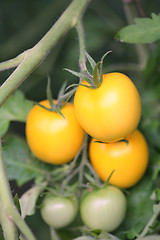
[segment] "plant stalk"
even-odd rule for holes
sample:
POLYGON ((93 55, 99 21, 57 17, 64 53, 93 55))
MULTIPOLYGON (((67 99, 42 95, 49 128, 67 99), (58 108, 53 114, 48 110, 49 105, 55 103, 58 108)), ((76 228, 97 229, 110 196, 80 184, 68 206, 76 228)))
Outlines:
POLYGON ((24 58, 20 64, 7 80, 3 84, 0 89, 0 107, 6 100, 19 86, 31 73, 32 71, 40 65, 61 37, 65 34, 72 28, 76 26, 90 0, 73 0, 72 2, 53 26, 39 42, 32 48, 26 51, 24 55, 24 58))
POLYGON ((79 55, 79 64, 81 72, 85 71, 87 70, 86 65, 86 55, 85 51, 86 53, 85 39, 85 35, 83 26, 82 17, 77 24, 77 27, 76 27, 78 35, 79 43, 80 54, 79 55))
POLYGON ((6 173, 6 169, 5 167, 3 155, 2 150, 1 138, 0 140, 0 199, 1 221, 3 232, 5 239, 6 240, 17 240, 17 230, 15 225, 13 221, 11 216, 9 216, 7 212, 7 208, 13 205, 13 201, 11 192, 9 184, 6 173))

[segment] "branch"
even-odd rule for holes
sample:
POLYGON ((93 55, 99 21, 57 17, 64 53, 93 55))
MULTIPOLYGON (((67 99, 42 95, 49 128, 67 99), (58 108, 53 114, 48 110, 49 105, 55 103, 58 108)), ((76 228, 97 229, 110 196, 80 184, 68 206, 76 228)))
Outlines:
MULTIPOLYGON (((39 42, 32 48, 24 52, 24 57, 21 63, 11 75, 4 83, 1 87, 0 90, 0 106, 5 102, 8 97, 12 94, 25 79, 30 75, 32 71, 40 65, 51 50, 62 36, 68 32, 71 28, 75 27, 77 23, 81 17, 86 7, 90 0, 74 0, 53 26, 39 42)), ((8 64, 9 66, 9 62, 8 60, 8 64)), ((7 60, 6 63, 4 64, 7 64, 7 60)))
POLYGON ((7 178, 6 171, 4 163, 4 157, 3 159, 1 140, 0 142, 0 206, 1 222, 4 236, 6 240, 12 240, 17 239, 17 234, 16 227, 13 222, 9 215, 7 213, 7 208, 12 205, 13 205, 12 195, 11 193, 9 184, 7 178))

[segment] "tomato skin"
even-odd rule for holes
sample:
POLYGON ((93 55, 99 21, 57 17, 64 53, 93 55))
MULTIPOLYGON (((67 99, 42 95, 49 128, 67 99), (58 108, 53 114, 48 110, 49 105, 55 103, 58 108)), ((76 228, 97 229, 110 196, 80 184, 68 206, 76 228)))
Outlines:
MULTIPOLYGON (((76 91, 74 100, 74 104, 76 115, 81 125, 88 134, 97 139, 101 141, 112 142, 117 141, 124 138, 128 136, 137 128, 141 115, 141 102, 139 94, 135 86, 131 80, 125 75, 117 72, 106 74, 103 75, 103 80, 101 86, 97 89, 91 89, 83 86, 79 86, 76 91)), ((89 85, 86 81, 82 81, 83 84, 89 85)))
MULTIPOLYGON (((31 150, 37 158, 45 162, 53 164, 62 164, 68 162, 73 159, 79 150, 82 144, 84 137, 85 132, 84 131, 76 118, 73 105, 72 103, 66 103, 64 107, 63 107, 61 111, 65 118, 63 118, 60 114, 56 112, 52 112, 48 111, 37 105, 32 108, 28 116, 26 124, 26 134, 27 142, 31 150)), ((48 100, 44 100, 39 103, 47 107, 50 107, 48 100)))
POLYGON ((77 214, 78 210, 78 201, 76 197, 69 198, 65 197, 57 196, 48 196, 44 199, 43 204, 41 210, 41 214, 42 218, 48 225, 53 227, 56 228, 56 229, 65 227, 71 223, 75 218, 77 214))
POLYGON ((126 212, 126 207, 127 205, 125 196, 122 192, 122 191, 117 188, 113 186, 106 186, 108 187, 89 192, 83 197, 80 206, 80 212, 82 220, 87 227, 91 229, 97 229, 104 230, 108 232, 111 232, 115 230, 121 224, 124 219, 126 212))
POLYGON ((123 142, 122 141, 113 143, 102 143, 96 142, 95 143, 96 139, 92 139, 90 143, 89 150, 89 154, 91 162, 95 170, 99 176, 105 182, 113 170, 115 170, 110 180, 110 184, 123 188, 128 188, 136 184, 143 176, 146 170, 148 163, 148 159, 149 155, 147 142, 142 134, 139 130, 135 130, 127 139, 129 143, 123 142))

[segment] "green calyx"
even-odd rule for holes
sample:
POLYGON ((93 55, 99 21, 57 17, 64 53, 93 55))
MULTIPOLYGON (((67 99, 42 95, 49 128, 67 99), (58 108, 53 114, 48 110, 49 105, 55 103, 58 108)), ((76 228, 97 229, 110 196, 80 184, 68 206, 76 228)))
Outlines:
MULTIPOLYGON (((85 71, 79 72, 81 73, 68 69, 63 69, 65 70, 80 78, 80 83, 78 84, 73 84, 68 87, 68 88, 80 86, 84 86, 88 88, 95 89, 99 88, 101 86, 103 77, 103 64, 104 58, 112 51, 109 51, 103 55, 101 59, 97 64, 92 57, 86 52, 86 57, 88 61, 89 62, 92 69, 93 74, 90 74, 88 70, 83 70, 85 71), (85 80, 89 85, 81 84, 81 80, 85 80)), ((87 69, 87 67, 85 68, 87 69)))
POLYGON ((66 87, 66 83, 65 81, 61 88, 59 92, 56 104, 53 101, 51 89, 51 81, 49 76, 48 75, 48 80, 46 92, 47 98, 50 104, 50 108, 46 107, 41 104, 37 102, 33 102, 37 105, 43 108, 48 111, 52 112, 56 112, 60 114, 63 118, 65 118, 61 111, 61 110, 64 106, 70 99, 74 93, 75 91, 73 90, 66 94, 65 93, 66 87))

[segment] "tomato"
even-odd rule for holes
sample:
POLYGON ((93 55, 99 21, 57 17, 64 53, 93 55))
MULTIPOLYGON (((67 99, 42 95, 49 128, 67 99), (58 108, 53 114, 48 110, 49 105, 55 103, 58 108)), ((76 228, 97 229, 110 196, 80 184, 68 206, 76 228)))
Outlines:
POLYGON ((95 240, 95 238, 88 236, 81 236, 79 237, 78 237, 72 240, 95 240))
MULTIPOLYGON (((140 119, 141 113, 141 102, 139 94, 136 87, 130 79, 126 75, 116 72, 103 75, 103 79, 102 83, 100 87, 96 89, 92 89, 82 86, 78 86, 74 99, 74 104, 76 115, 81 125, 88 134, 97 139, 101 141, 105 141, 110 142, 119 140, 125 138, 129 135, 136 129, 140 119)), ((82 84, 89 85, 86 81, 82 81, 82 84)))
POLYGON ((128 144, 122 141, 113 143, 104 143, 96 142, 96 139, 92 139, 90 143, 89 150, 89 154, 91 162, 95 170, 99 176, 105 182, 113 170, 115 170, 112 176, 111 175, 110 183, 119 187, 123 188, 127 188, 132 186, 140 180, 144 174, 148 164, 148 146, 146 140, 142 134, 139 130, 135 130, 130 136, 125 139, 128 140, 128 144))
MULTIPOLYGON (((43 161, 54 164, 62 164, 68 162, 73 159, 79 150, 82 144, 84 137, 84 131, 80 125, 75 115, 74 108, 72 103, 66 103, 64 107, 61 110, 61 111, 65 118, 64 118, 58 113, 49 111, 37 105, 32 108, 28 116, 26 124, 26 136, 29 147, 36 157, 43 161)), ((49 108, 50 107, 48 99, 39 103, 49 108)))
POLYGON ((41 212, 42 219, 50 226, 51 226, 57 229, 58 228, 62 228, 70 224, 75 218, 77 214, 78 210, 78 201, 76 197, 66 197, 56 196, 50 195, 45 198, 42 205, 41 212))
POLYGON ((160 235, 149 235, 144 237, 140 240, 160 240, 160 235))
POLYGON ((82 197, 82 200, 80 206, 80 213, 82 220, 87 227, 93 230, 93 229, 97 229, 104 230, 108 232, 111 232, 115 230, 122 222, 125 216, 126 210, 126 200, 125 196, 122 192, 122 191, 117 188, 113 186, 106 186, 108 187, 89 192, 82 197))

